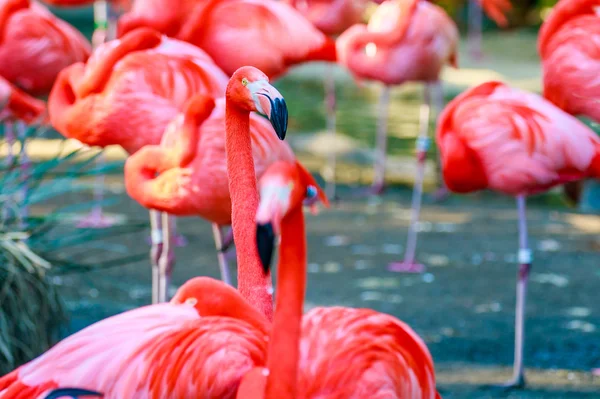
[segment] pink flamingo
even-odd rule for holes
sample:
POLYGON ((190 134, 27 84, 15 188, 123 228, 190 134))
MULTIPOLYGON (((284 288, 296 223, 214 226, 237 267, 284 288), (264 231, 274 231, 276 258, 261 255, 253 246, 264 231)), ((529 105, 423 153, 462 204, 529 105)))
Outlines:
POLYGON ((520 265, 518 273, 515 330, 515 354, 513 376, 506 387, 521 387, 525 385, 523 360, 525 305, 527 282, 533 256, 528 244, 525 209, 525 196, 543 192, 554 186, 588 177, 600 178, 600 140, 596 134, 579 121, 540 97, 505 85, 499 82, 488 82, 466 91, 450 102, 440 116, 437 128, 436 138, 441 154, 444 180, 451 191, 465 193, 486 189, 490 189, 517 197, 519 221, 519 245, 518 260, 520 265))
MULTIPOLYGON (((243 65, 252 65, 264 71, 271 80, 284 74, 289 67, 307 61, 335 61, 335 43, 318 30, 297 11, 287 4, 273 0, 211 0, 197 1, 192 11, 188 12, 189 1, 179 0, 186 11, 185 19, 175 18, 177 31, 174 37, 194 44, 206 51, 227 74, 231 74, 243 65)), ((151 24, 172 33, 173 29, 161 17, 160 21, 153 22, 158 14, 167 14, 150 7, 136 9, 135 4, 133 13, 124 15, 119 22, 119 33, 123 34, 134 28, 151 24)))
POLYGON ((269 274, 264 272, 256 246, 256 229, 253 215, 258 206, 258 194, 252 154, 250 128, 250 112, 261 112, 267 116, 280 140, 285 137, 287 125, 287 108, 279 92, 269 84, 265 74, 253 67, 242 67, 232 75, 226 90, 226 153, 235 241, 238 248, 239 291, 219 281, 204 277, 192 279, 182 286, 170 303, 152 305, 132 310, 96 323, 68 337, 44 354, 0 379, 0 399, 21 399, 39 397, 58 387, 74 386, 103 393, 105 399, 141 397, 192 397, 233 398, 243 375, 254 367, 264 363, 272 307, 269 274))
POLYGON ((371 189, 373 193, 380 194, 384 186, 387 139, 387 117, 391 85, 398 85, 408 81, 425 82, 424 95, 425 100, 420 109, 419 132, 417 140, 417 169, 412 200, 412 213, 404 261, 400 263, 396 262, 388 266, 391 271, 421 271, 423 266, 415 263, 415 255, 417 235, 416 226, 419 218, 425 162, 429 143, 428 134, 431 98, 440 112, 443 102, 443 97, 439 80, 439 75, 444 64, 449 63, 456 68, 456 57, 458 34, 455 24, 441 8, 426 1, 416 0, 387 1, 378 6, 367 25, 355 25, 342 34, 337 40, 338 58, 357 78, 378 80, 384 85, 380 101, 380 114, 377 129, 377 143, 374 181, 371 189))
MULTIPOLYGON (((84 61, 88 58, 90 51, 89 43, 77 30, 65 22, 55 17, 43 6, 28 0, 0 0, 0 75, 19 88, 31 95, 46 95, 50 90, 52 85, 61 69, 77 61, 84 61)), ((27 129, 22 122, 18 120, 6 126, 7 138, 11 143, 18 137, 24 143, 21 156, 23 174, 28 175, 29 163, 26 152, 27 129)), ((27 206, 20 207, 18 216, 22 219, 27 216, 27 206)))
MULTIPOLYGON (((543 23, 538 38, 538 48, 542 61, 544 96, 560 108, 571 114, 586 116, 600 123, 600 112, 597 106, 600 95, 600 86, 596 82, 596 74, 600 69, 597 65, 599 58, 591 44, 590 38, 598 38, 600 34, 597 25, 600 19, 594 7, 600 6, 600 2, 593 0, 558 1, 543 23)), ((566 184, 564 188, 566 195, 577 203, 583 186, 581 181, 566 184)))
MULTIPOLYGON (((184 106, 188 98, 195 94, 207 94, 213 97, 221 97, 225 91, 227 77, 203 51, 187 43, 164 37, 154 30, 142 28, 128 34, 121 39, 105 43, 97 49, 86 64, 76 63, 61 72, 49 98, 49 115, 53 126, 64 136, 77 139, 90 146, 120 145, 131 154, 148 144, 159 144, 166 126, 184 106)), ((160 214, 151 211, 153 280, 153 302, 158 301, 159 271, 158 261, 162 252, 160 214)), ((173 254, 164 254, 171 260, 173 254)))
MULTIPOLYGON (((125 166, 125 183, 128 194, 145 207, 178 216, 199 216, 211 221, 217 242, 219 264, 222 278, 226 283, 231 284, 226 260, 222 249, 224 243, 217 241, 221 236, 222 226, 231 225, 231 202, 227 180, 225 152, 225 126, 226 120, 224 99, 217 100, 215 108, 207 108, 203 96, 192 97, 181 116, 176 117, 167 127, 160 146, 148 145, 129 157, 125 166)), ((295 159, 291 148, 284 142, 277 139, 268 121, 258 115, 250 114, 250 130, 254 163, 256 176, 260 177, 270 165, 279 160, 291 161, 295 159)), ((163 235, 163 244, 168 245, 170 240, 163 235)), ((169 282, 164 282, 161 291, 165 291, 169 282)), ((168 235, 168 228, 163 227, 163 234, 168 235)), ((163 222, 163 226, 170 226, 163 222)))
POLYGON ((268 170, 260 181, 261 201, 256 215, 257 229, 257 243, 265 268, 269 270, 276 234, 281 236, 277 277, 276 311, 268 347, 266 366, 260 365, 243 377, 236 399, 346 398, 387 398, 392 399, 439 398, 435 388, 435 377, 432 358, 424 343, 410 327, 393 317, 367 309, 357 309, 341 307, 317 308, 302 317, 306 284, 307 264, 305 222, 302 208, 303 200, 318 197, 327 205, 327 199, 310 174, 299 164, 280 162, 268 170))
POLYGON ((596 11, 600 4, 599 0, 562 0, 555 6, 542 26, 540 30, 538 46, 543 68, 543 85, 544 97, 565 111, 571 114, 587 116, 600 124, 600 108, 598 104, 600 96, 600 83, 596 78, 600 72, 600 56, 593 45, 595 39, 600 39, 600 17, 596 11))
MULTIPOLYGON (((318 29, 325 34, 331 37, 336 37, 351 26, 361 22, 368 2, 367 0, 286 0, 284 1, 293 6, 299 11, 318 29)), ((327 120, 327 129, 332 138, 335 139, 336 131, 336 97, 334 71, 334 64, 329 64, 328 66, 324 84, 325 88, 325 97, 327 120)), ((333 148, 329 154, 325 176, 327 183, 325 188, 328 198, 334 199, 336 196, 335 190, 336 186, 335 182, 336 154, 333 148)))

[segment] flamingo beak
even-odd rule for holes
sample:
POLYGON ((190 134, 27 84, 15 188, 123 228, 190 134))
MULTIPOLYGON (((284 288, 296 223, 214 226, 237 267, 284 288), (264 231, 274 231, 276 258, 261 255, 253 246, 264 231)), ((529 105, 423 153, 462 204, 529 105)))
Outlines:
POLYGON ((257 243, 257 247, 259 255, 263 269, 265 275, 269 273, 271 266, 275 245, 275 236, 273 227, 272 223, 269 222, 264 224, 257 223, 256 237, 257 243))
POLYGON ((267 116, 277 135, 280 140, 284 140, 286 135, 288 120, 288 112, 286 103, 283 97, 276 88, 271 85, 265 80, 260 80, 248 84, 248 87, 252 95, 257 111, 267 116))
POLYGON ((60 389, 55 389, 51 391, 46 395, 44 399, 57 399, 66 397, 73 399, 79 399, 80 395, 81 396, 105 397, 102 393, 94 391, 84 389, 74 388, 58 388, 60 389))

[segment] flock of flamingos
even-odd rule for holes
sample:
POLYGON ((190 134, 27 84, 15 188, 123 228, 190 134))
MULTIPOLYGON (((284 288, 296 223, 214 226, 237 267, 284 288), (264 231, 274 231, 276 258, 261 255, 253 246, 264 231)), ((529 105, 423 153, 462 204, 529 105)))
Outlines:
MULTIPOLYGON (((313 61, 337 62, 358 78, 383 82, 381 120, 378 129, 379 158, 373 192, 381 191, 385 159, 386 113, 390 87, 409 81, 423 81, 425 90, 417 152, 421 167, 416 178, 413 222, 418 218, 430 101, 439 106, 435 139, 440 151, 445 189, 459 194, 488 189, 516 196, 519 215, 519 243, 514 376, 505 386, 523 386, 523 335, 526 288, 533 255, 527 243, 525 197, 567 182, 600 176, 600 138, 573 115, 584 115, 600 123, 600 0, 560 0, 541 27, 538 49, 543 63, 543 97, 492 80, 467 90, 441 109, 440 72, 445 63, 457 67, 458 30, 443 9, 425 0, 390 0, 380 3, 367 24, 361 23, 367 0, 152 0, 116 1, 110 6, 127 9, 114 27, 105 17, 98 20, 94 50, 80 33, 36 2, 25 0, 0 0, 0 115, 7 123, 7 132, 23 123, 51 124, 61 134, 91 146, 121 145, 130 155, 124 168, 128 195, 152 211, 153 304, 105 319, 67 338, 36 359, 0 378, 0 399, 77 397, 134 398, 437 398, 433 360, 424 342, 410 327, 392 316, 370 310, 339 307, 317 308, 303 315, 307 260, 303 205, 328 204, 328 197, 298 160, 285 140, 288 114, 282 94, 269 83, 297 64, 313 61), (187 281, 168 302, 167 289, 173 263, 171 215, 196 215, 212 221, 223 281, 200 276, 187 281), (238 288, 232 288, 224 252, 234 241, 237 249, 238 288), (279 245, 275 307, 270 271, 275 244, 279 245), (118 39, 104 40, 115 29, 118 39), (33 96, 47 96, 47 104, 33 96), (223 232, 231 224, 232 236, 223 232)), ((511 4, 506 0, 479 0, 484 10, 501 25, 511 4)), ((335 102, 329 86, 328 115, 335 126, 335 102)), ((92 1, 48 0, 53 5, 72 6, 92 1)))

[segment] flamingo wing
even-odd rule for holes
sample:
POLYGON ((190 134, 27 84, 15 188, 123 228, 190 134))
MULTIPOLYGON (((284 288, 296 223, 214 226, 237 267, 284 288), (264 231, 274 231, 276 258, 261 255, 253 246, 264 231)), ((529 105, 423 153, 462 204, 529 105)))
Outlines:
POLYGON ((0 399, 25 399, 40 398, 51 389, 58 387, 76 387, 102 392, 106 399, 132 398, 192 397, 198 394, 208 397, 233 398, 242 375, 257 364, 262 364, 265 348, 264 335, 243 321, 227 317, 201 317, 192 305, 161 304, 139 308, 101 321, 65 339, 41 356, 4 377, 0 378, 0 399))
POLYGON ((410 327, 393 317, 367 309, 357 309, 338 307, 316 308, 304 315, 302 326, 300 373, 298 386, 301 391, 300 397, 370 398, 376 399, 409 398, 436 398, 435 377, 432 358, 424 343, 410 327), (327 396, 334 391, 337 396, 327 396))
POLYGON ((291 65, 305 61, 314 60, 335 61, 335 43, 317 29, 295 9, 288 4, 271 0, 214 0, 199 4, 195 16, 187 19, 177 37, 197 45, 209 53, 215 61, 226 73, 232 75, 240 66, 251 65, 260 69, 272 78, 281 74, 291 65))
MULTIPOLYGON (((487 82, 462 94, 450 103, 440 118, 437 136, 445 168, 456 169, 459 165, 447 164, 445 158, 453 159, 457 151, 446 147, 444 143, 461 142, 481 162, 480 167, 486 176, 490 188, 513 195, 534 193, 545 190, 554 185, 596 174, 600 141, 594 133, 582 123, 537 95, 507 86, 499 82, 487 82)), ((454 171, 448 171, 448 176, 453 176, 454 171)))

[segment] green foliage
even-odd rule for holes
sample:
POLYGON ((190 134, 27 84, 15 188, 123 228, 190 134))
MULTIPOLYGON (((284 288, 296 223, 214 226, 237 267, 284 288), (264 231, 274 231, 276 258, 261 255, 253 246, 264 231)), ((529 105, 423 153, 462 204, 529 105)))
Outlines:
MULTIPOLYGON (((122 265, 145 258, 147 254, 133 254, 113 253, 109 246, 103 245, 106 240, 125 234, 129 234, 144 228, 144 224, 131 224, 103 229, 79 229, 66 217, 74 212, 88 212, 96 203, 92 201, 65 205, 65 196, 83 190, 83 186, 76 183, 78 178, 120 170, 122 163, 108 163, 98 169, 93 163, 97 156, 93 150, 81 149, 43 161, 36 162, 23 169, 24 157, 19 153, 9 165, 6 158, 0 161, 4 165, 0 169, 0 376, 48 349, 58 338, 67 319, 66 309, 54 280, 60 275, 122 265), (19 211, 26 205, 30 207, 47 207, 53 203, 62 204, 40 216, 21 217, 19 211)), ((28 128, 26 137, 40 134, 40 129, 28 128)), ((103 205, 114 203, 116 199, 108 197, 103 205)))

